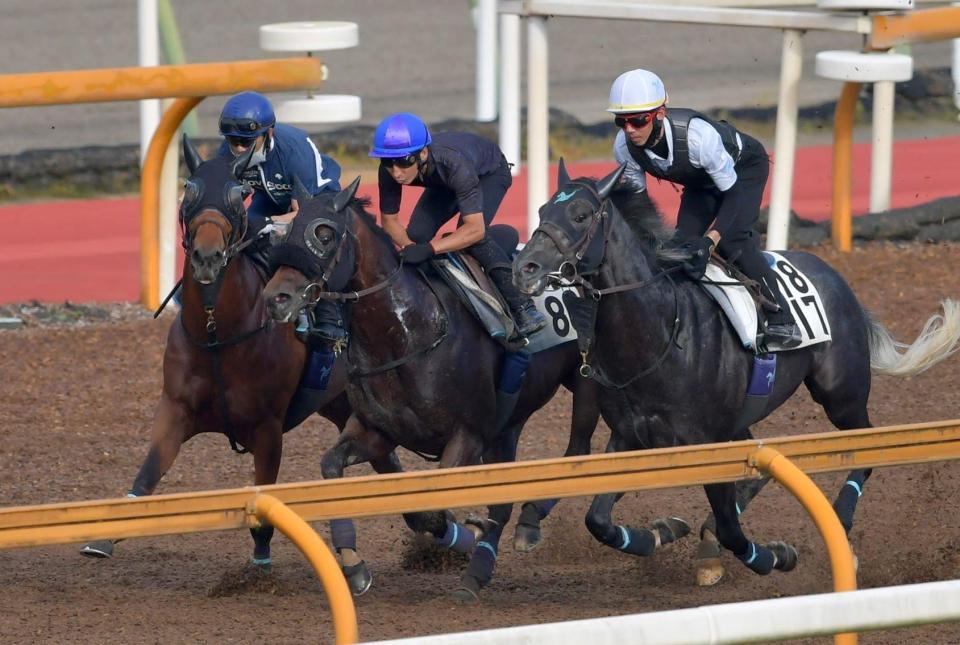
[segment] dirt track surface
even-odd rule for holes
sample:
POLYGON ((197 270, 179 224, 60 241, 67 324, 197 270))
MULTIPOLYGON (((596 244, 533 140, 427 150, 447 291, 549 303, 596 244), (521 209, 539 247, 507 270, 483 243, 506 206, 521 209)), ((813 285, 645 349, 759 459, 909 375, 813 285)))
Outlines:
MULTIPOLYGON (((367 640, 670 609, 829 591, 831 587, 828 559, 816 529, 797 502, 778 486, 769 486, 744 515, 745 529, 756 540, 786 539, 798 547, 801 561, 795 571, 758 578, 726 553, 727 577, 713 589, 693 587, 696 542, 690 537, 643 560, 595 544, 582 523, 588 499, 564 500, 545 523, 544 543, 532 554, 520 555, 512 549, 513 521, 506 532, 495 580, 476 607, 459 605, 449 597, 459 578, 459 566, 427 571, 408 555, 412 537, 400 518, 390 517, 359 522, 359 548, 376 576, 372 590, 357 602, 361 638, 367 640)), ((105 642, 120 643, 236 642, 240 643, 330 641, 332 633, 327 602, 309 565, 281 534, 274 539, 274 575, 252 580, 245 566, 253 545, 246 530, 127 541, 118 546, 115 559, 97 562, 80 557, 75 544, 2 553, 0 632, 21 643, 105 642)), ((160 388, 160 364, 169 316, 159 321, 134 320, 66 328, 30 328, 0 332, 0 498, 5 506, 112 497, 126 492, 146 450, 148 425, 160 388)), ((861 588, 960 578, 959 466, 949 462, 876 470, 865 490, 851 539, 860 561, 861 588)), ((911 341, 943 297, 960 297, 960 246, 870 245, 843 257, 828 249, 817 249, 849 279, 864 304, 902 340, 911 341)), ((910 379, 876 377, 869 409, 877 426, 960 417, 960 355, 910 379)), ((252 480, 252 459, 233 455, 221 435, 202 435, 186 445, 158 492, 176 492, 248 485, 252 480)), ((641 526, 664 514, 676 514, 698 525, 708 508, 701 489, 672 489, 627 495, 617 508, 616 520, 641 526)), ((281 482, 319 478, 319 456, 335 439, 332 425, 310 421, 287 436, 281 482)), ((565 446, 570 401, 564 393, 534 417, 521 440, 521 458, 558 456, 565 446)), ((804 390, 757 428, 759 437, 829 431, 830 423, 804 390)), ((861 643, 943 643, 960 641, 960 625, 919 628, 862 636, 861 643)), ((814 477, 831 499, 844 478, 838 473, 814 477)), ((400 455, 407 469, 431 467, 407 452, 400 455)), ((608 431, 599 429, 593 449, 601 449, 608 431)))

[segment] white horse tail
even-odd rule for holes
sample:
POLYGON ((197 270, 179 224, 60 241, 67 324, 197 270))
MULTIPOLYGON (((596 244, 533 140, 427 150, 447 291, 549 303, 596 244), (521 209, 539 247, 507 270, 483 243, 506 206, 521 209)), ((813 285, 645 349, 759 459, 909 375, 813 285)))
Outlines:
POLYGON ((888 330, 879 322, 869 319, 870 349, 871 369, 878 373, 899 376, 910 376, 922 372, 945 359, 958 350, 960 337, 960 305, 957 301, 946 299, 941 301, 943 315, 937 314, 928 319, 916 340, 909 345, 896 341, 888 330))

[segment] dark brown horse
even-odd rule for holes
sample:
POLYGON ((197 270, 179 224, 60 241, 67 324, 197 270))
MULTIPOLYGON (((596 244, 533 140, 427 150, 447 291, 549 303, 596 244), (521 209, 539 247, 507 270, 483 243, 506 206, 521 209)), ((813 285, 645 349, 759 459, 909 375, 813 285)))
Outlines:
MULTIPOLYGON (((389 238, 364 209, 365 202, 354 198, 359 179, 337 195, 323 194, 300 201, 300 210, 284 243, 271 251, 271 263, 277 269, 264 291, 273 318, 286 322, 321 296, 345 299, 351 340, 345 357, 351 374, 346 392, 361 424, 351 425, 321 460, 324 478, 342 478, 344 467, 382 457, 399 445, 424 455, 438 455, 441 468, 515 460, 519 432, 530 415, 549 401, 562 383, 574 391, 574 426, 567 454, 585 454, 597 420, 596 386, 578 375, 580 360, 575 343, 567 343, 533 354, 511 413, 506 416, 498 390, 512 356, 493 340, 446 284, 401 263, 389 238)), ((473 554, 455 595, 464 600, 476 599, 479 589, 491 580, 501 534, 511 514, 512 504, 493 505, 479 542, 466 526, 451 521, 444 512, 407 513, 404 517, 413 531, 431 533, 440 545, 473 554)), ((550 503, 524 507, 533 532, 550 503)), ((518 537, 524 545, 530 545, 529 535, 518 537)))
MULTIPOLYGON (((182 444, 200 432, 223 432, 235 451, 253 454, 256 485, 275 484, 281 461, 283 434, 317 410, 342 431, 352 413, 344 391, 346 373, 336 363, 325 390, 297 390, 307 355, 306 345, 295 337, 293 325, 277 325, 268 317, 261 293, 267 277, 248 253, 241 250, 246 245, 247 221, 244 199, 251 190, 239 181, 251 154, 234 159, 218 156, 204 162, 185 135, 182 149, 191 177, 187 180, 180 215, 184 238, 182 309, 170 327, 163 363, 163 390, 153 418, 149 451, 127 496, 151 495, 179 453, 182 444)), ((255 544, 253 563, 269 567, 272 526, 251 529, 255 544)), ((86 545, 81 552, 94 557, 111 557, 113 542, 99 541, 86 545)))

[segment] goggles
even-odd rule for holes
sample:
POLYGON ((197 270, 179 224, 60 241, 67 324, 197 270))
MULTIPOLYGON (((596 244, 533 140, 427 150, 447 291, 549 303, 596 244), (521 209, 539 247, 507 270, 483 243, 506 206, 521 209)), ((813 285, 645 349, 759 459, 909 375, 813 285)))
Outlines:
POLYGON ((381 164, 388 168, 395 166, 404 169, 409 168, 416 164, 419 158, 419 151, 418 151, 402 157, 394 158, 381 158, 381 164))
POLYGON ((245 149, 250 147, 256 141, 257 137, 244 137, 229 135, 231 136, 224 136, 229 145, 243 148, 245 149))
POLYGON ((228 132, 247 133, 252 137, 265 128, 257 121, 253 119, 247 118, 221 117, 219 125, 221 132, 228 132))
POLYGON ((614 122, 617 127, 622 129, 628 124, 637 129, 645 127, 652 120, 654 113, 652 112, 647 112, 632 116, 618 116, 614 118, 614 122))

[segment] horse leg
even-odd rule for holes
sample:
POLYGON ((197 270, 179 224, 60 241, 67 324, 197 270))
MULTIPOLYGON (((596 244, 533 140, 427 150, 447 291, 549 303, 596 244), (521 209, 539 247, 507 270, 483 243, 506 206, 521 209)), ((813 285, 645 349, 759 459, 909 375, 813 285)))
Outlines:
MULTIPOLYGON (((869 379, 859 379, 848 376, 846 382, 854 384, 857 392, 839 392, 829 389, 829 382, 820 383, 818 372, 805 380, 813 399, 823 407, 833 425, 841 430, 872 427, 866 405, 869 393, 869 379)), ((833 507, 845 531, 849 535, 853 525, 856 508, 867 480, 872 473, 872 469, 857 469, 849 473, 834 502, 833 507)))
MULTIPOLYGON (((596 386, 589 380, 576 375, 577 380, 570 388, 573 393, 571 432, 564 457, 586 455, 590 453, 590 443, 597 426, 600 415, 596 386)), ((520 552, 528 552, 537 547, 541 539, 540 528, 541 521, 548 516, 558 500, 552 499, 524 503, 515 529, 514 548, 520 552)))
POLYGON ((736 486, 732 483, 704 485, 710 504, 717 521, 717 536, 722 546, 728 549, 749 568, 760 575, 765 575, 776 569, 790 572, 796 565, 799 555, 794 547, 783 542, 772 542, 765 545, 759 545, 748 540, 742 530, 736 508, 737 504, 736 486))
MULTIPOLYGON (((632 527, 612 524, 612 509, 624 493, 606 493, 595 497, 585 519, 586 526, 592 535, 604 545, 635 555, 644 556, 652 555, 657 548, 677 540, 689 534, 690 528, 682 519, 673 517, 655 520, 649 529, 637 529, 632 527)), ((628 449, 625 443, 619 438, 614 430, 605 452, 620 452, 628 449)))
MULTIPOLYGON (((282 428, 280 423, 270 421, 257 428, 254 435, 256 439, 253 450, 255 474, 255 486, 276 484, 280 466, 282 454, 282 428)), ((271 571, 271 562, 270 544, 274 531, 274 526, 262 521, 259 526, 250 529, 255 545, 251 562, 265 572, 271 571)))
MULTIPOLYGON (((346 466, 369 462, 378 473, 393 473, 402 471, 399 460, 393 452, 396 445, 381 433, 367 429, 355 416, 350 416, 336 444, 323 455, 321 462, 321 471, 324 479, 342 478, 346 466)), ((341 568, 352 594, 358 596, 364 594, 372 585, 372 575, 367 564, 358 556, 356 548, 356 531, 353 521, 348 519, 335 519, 330 521, 331 541, 341 560, 341 568)))
MULTIPOLYGON (((711 586, 717 584, 722 578, 725 572, 721 559, 721 545, 717 537, 716 519, 712 511, 702 525, 700 531, 700 541, 697 557, 697 571, 696 578, 698 586, 711 586)), ((757 479, 736 481, 736 511, 738 516, 746 509, 750 502, 770 480, 769 476, 757 479)), ((734 437, 734 440, 746 440, 754 438, 748 427, 741 433, 734 437)))
MULTIPOLYGON (((501 504, 488 507, 488 519, 484 524, 484 532, 472 554, 468 566, 461 579, 460 587, 455 594, 458 599, 469 602, 478 601, 480 589, 488 585, 492 578, 502 533, 511 516, 513 504, 501 504)), ((483 459, 484 463, 502 463, 515 461, 517 445, 522 424, 518 424, 505 431, 500 439, 484 453, 483 459)))
MULTIPOLYGON (((139 497, 153 494, 159 482, 178 456, 181 446, 191 435, 187 435, 189 426, 187 411, 181 406, 176 404, 164 393, 159 401, 152 424, 150 445, 148 453, 139 470, 131 488, 127 493, 127 497, 139 497)), ((84 545, 79 552, 85 556, 99 558, 108 558, 112 556, 114 547, 120 540, 97 540, 84 545)))

